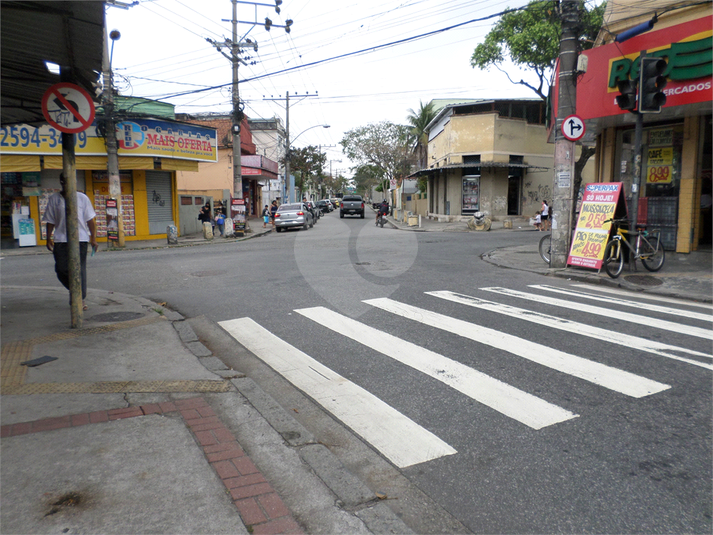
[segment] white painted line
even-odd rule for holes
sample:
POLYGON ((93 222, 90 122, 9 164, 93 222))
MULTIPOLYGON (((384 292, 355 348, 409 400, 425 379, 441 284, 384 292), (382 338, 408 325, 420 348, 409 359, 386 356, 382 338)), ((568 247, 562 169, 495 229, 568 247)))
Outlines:
POLYGON ((678 304, 690 307, 703 308, 709 310, 713 310, 713 304, 709 303, 703 303, 660 295, 656 295, 640 292, 636 292, 597 285, 580 283, 571 285, 577 287, 599 292, 620 295, 626 295, 640 299, 664 302, 671 304, 678 304))
POLYGON ((621 311, 594 306, 569 300, 559 299, 498 287, 480 288, 481 290, 524 299, 542 304, 546 304, 602 316, 634 323, 640 326, 651 327, 706 339, 713 340, 713 330, 700 328, 621 311))
POLYGON ((364 302, 392 313, 447 331, 483 344, 491 346, 516 355, 550 368, 585 380, 623 394, 638 398, 657 393, 670 388, 670 386, 624 371, 620 370, 539 344, 495 330, 412 306, 385 298, 364 301, 364 302))
POLYGON ((318 323, 442 382, 456 390, 489 407, 534 429, 539 429, 577 417, 577 415, 489 376, 451 359, 322 307, 295 310, 318 323))
POLYGON ((271 333, 248 317, 218 322, 229 334, 291 383, 312 398, 376 449, 398 467, 402 468, 457 453, 455 449, 378 398, 271 333))
POLYGON ((638 337, 564 319, 532 311, 448 291, 433 291, 426 294, 480 309, 498 313, 540 325, 624 346, 632 349, 651 353, 671 359, 681 361, 713 371, 713 365, 700 361, 679 356, 677 353, 684 353, 713 360, 713 355, 638 337))
POLYGON ((575 290, 568 290, 548 285, 529 285, 530 288, 538 289, 556 293, 604 302, 611 305, 631 307, 649 311, 658 312, 669 315, 678 316, 705 321, 713 322, 713 315, 650 304, 636 302, 622 299, 598 296, 575 290))

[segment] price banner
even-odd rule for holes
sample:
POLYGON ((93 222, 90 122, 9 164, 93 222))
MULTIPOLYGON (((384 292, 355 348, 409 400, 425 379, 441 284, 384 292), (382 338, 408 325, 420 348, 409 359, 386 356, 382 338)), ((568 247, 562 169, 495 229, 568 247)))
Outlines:
POLYGON ((646 179, 647 184, 664 184, 672 182, 673 166, 673 147, 663 147, 661 148, 649 148, 648 153, 646 179))
POLYGON ((615 217, 622 187, 622 183, 595 183, 586 184, 580 212, 567 263, 568 265, 596 269, 600 269, 604 255, 604 251, 610 232, 611 224, 610 220, 615 217))

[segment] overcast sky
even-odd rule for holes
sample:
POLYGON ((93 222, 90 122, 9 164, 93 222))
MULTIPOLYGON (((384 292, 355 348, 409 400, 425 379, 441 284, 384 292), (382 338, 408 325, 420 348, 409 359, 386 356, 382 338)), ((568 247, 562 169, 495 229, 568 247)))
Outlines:
MULTIPOLYGON (((351 177, 339 143, 346 131, 384 120, 405 124, 409 109, 437 98, 532 98, 537 95, 522 86, 513 85, 498 70, 482 71, 470 67, 470 56, 498 18, 469 22, 527 4, 527 0, 284 0, 278 15, 273 7, 238 3, 238 37, 258 41, 258 52, 248 51, 255 65, 239 66, 239 92, 250 118, 285 117, 285 104, 283 98, 290 92, 290 131, 295 147, 320 144, 332 162, 332 169, 351 177), (268 33, 263 26, 267 16, 277 25, 293 20, 290 34, 274 26, 268 33), (463 26, 403 43, 397 42, 460 24, 463 26), (328 129, 308 128, 324 124, 332 126, 328 129), (292 97, 306 94, 319 96, 307 98, 292 97), (369 48, 393 44, 373 51, 369 48)), ((112 51, 115 82, 121 94, 172 102, 179 113, 230 112, 232 72, 230 63, 206 38, 219 42, 232 38, 232 5, 230 0, 140 0, 140 4, 127 10, 107 6, 107 27, 122 32, 112 51)), ((533 75, 513 70, 512 78, 534 81, 533 75)))

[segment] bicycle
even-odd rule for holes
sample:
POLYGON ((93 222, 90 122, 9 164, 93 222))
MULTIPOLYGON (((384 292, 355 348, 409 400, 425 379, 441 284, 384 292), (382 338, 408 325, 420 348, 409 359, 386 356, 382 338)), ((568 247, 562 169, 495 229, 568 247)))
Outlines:
POLYGON ((551 256, 551 234, 545 234, 540 240, 538 250, 541 257, 545 263, 550 264, 551 256))
POLYGON ((628 219, 610 219, 603 222, 612 222, 617 233, 610 239, 605 248, 603 262, 604 269, 611 278, 616 278, 622 273, 625 257, 625 251, 622 247, 622 242, 633 255, 633 261, 640 260, 645 268, 651 272, 659 271, 663 266, 665 259, 665 252, 660 241, 660 230, 656 229, 650 231, 644 230, 636 231, 622 230, 619 224, 628 223, 628 219), (637 237, 634 248, 626 236, 637 237))

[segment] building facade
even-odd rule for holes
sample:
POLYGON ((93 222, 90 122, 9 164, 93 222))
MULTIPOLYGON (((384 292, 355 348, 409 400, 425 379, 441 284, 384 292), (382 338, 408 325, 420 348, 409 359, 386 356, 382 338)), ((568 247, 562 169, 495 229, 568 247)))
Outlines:
POLYGON ((666 249, 686 253, 711 246, 711 166, 713 93, 712 88, 713 63, 711 2, 691 3, 654 0, 643 5, 635 0, 624 0, 607 5, 603 26, 594 48, 583 53, 587 58, 587 71, 577 81, 577 114, 584 119, 588 133, 596 141, 595 180, 599 182, 623 182, 627 198, 631 196, 632 188, 638 185, 640 198, 638 220, 662 229, 662 241, 666 249), (660 113, 644 114, 641 154, 641 175, 635 178, 635 115, 620 109, 615 100, 619 94, 617 82, 628 79, 637 80, 640 58, 644 55, 666 59, 666 102, 660 113), (615 42, 616 35, 649 21, 652 29, 621 42, 615 42))
MULTIPOLYGON (((117 125, 118 151, 124 236, 127 241, 166 238, 168 225, 180 225, 177 200, 176 172, 195 173, 200 162, 215 161, 217 154, 215 130, 161 118, 133 117, 122 119, 117 125)), ((49 197, 60 188, 59 177, 63 167, 61 133, 50 125, 38 127, 21 124, 3 127, 0 136, 5 140, 0 146, 0 174, 2 181, 2 235, 4 239, 20 239, 19 234, 34 234, 31 245, 45 245, 46 229, 41 220, 49 197), (20 231, 19 221, 24 222, 20 231)), ((107 214, 107 201, 110 201, 106 148, 99 120, 86 130, 75 135, 77 189, 86 193, 92 202, 97 214, 97 232, 99 241, 106 241, 111 233, 106 232, 112 220, 111 213, 107 214)))
POLYGON ((263 156, 278 164, 277 179, 266 180, 262 188, 262 193, 265 203, 269 204, 274 200, 282 203, 285 193, 284 169, 283 158, 284 160, 286 132, 281 118, 276 117, 268 119, 248 119, 256 150, 256 154, 263 156))
POLYGON ((444 106, 427 128, 429 167, 420 170, 410 177, 427 177, 428 216, 444 219, 455 219, 472 216, 476 212, 481 211, 496 219, 518 216, 532 216, 540 207, 543 200, 551 201, 552 183, 553 147, 547 143, 546 118, 546 104, 540 99, 469 101, 444 106))

